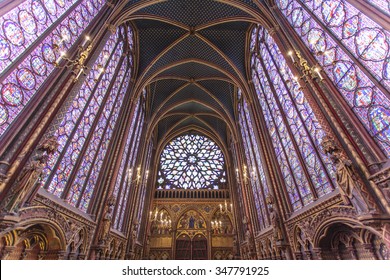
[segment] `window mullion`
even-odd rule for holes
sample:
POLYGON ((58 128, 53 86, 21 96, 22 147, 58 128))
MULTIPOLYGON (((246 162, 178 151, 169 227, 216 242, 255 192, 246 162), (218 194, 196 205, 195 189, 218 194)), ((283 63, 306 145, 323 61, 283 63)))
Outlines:
MULTIPOLYGON (((253 180, 253 178, 249 176, 250 180, 248 182, 251 188, 251 191, 254 197, 254 201, 253 202, 255 207, 253 207, 257 210, 257 208, 256 197, 260 207, 260 213, 258 213, 258 211, 254 211, 257 217, 256 222, 257 226, 260 219, 260 226, 256 228, 261 228, 265 225, 264 221, 264 217, 257 191, 257 182, 253 180)), ((243 130, 244 135, 243 136, 244 146, 244 150, 248 153, 247 164, 251 166, 249 167, 254 167, 253 158, 253 153, 251 149, 251 145, 248 139, 248 134, 247 136, 245 129, 246 131, 247 127, 245 127, 244 119, 242 119, 242 108, 241 110, 241 120, 240 124, 243 130), (247 149, 245 149, 246 145, 247 149)), ((248 174, 250 175, 251 174, 250 170, 248 170, 248 174)), ((251 201, 249 202, 252 202, 252 198, 251 201)), ((252 206, 251 209, 253 208, 252 206)))
MULTIPOLYGON (((102 102, 99 107, 100 109, 94 118, 93 123, 90 128, 88 132, 87 138, 84 143, 81 151, 77 158, 76 162, 73 167, 70 175, 61 197, 64 199, 66 199, 76 175, 78 169, 82 161, 82 159, 89 144, 90 140, 101 114, 105 104, 108 98, 108 92, 104 92, 104 98, 102 102)), ((74 135, 79 128, 79 124, 83 119, 85 115, 86 110, 88 109, 89 105, 95 96, 100 84, 101 79, 102 81, 103 75, 101 75, 98 80, 94 85, 93 91, 90 96, 88 104, 84 107, 83 112, 80 116, 78 125, 74 127, 73 134, 69 139, 67 144, 69 146, 74 135)), ((109 59, 108 58, 105 67, 109 64, 118 47, 118 41, 117 41, 109 59)), ((63 150, 66 154, 67 147, 63 150)), ((62 162, 59 159, 58 163, 62 162)))
MULTIPOLYGON (((262 162, 258 163, 257 160, 257 158, 254 152, 254 146, 253 142, 257 140, 256 139, 252 139, 252 137, 248 135, 249 137, 249 141, 251 142, 251 146, 254 156, 255 163, 257 176, 257 181, 259 185, 260 192, 259 196, 263 197, 262 198, 263 204, 261 208, 265 208, 261 210, 264 212, 264 223, 266 227, 266 224, 269 225, 269 215, 268 210, 266 206, 266 197, 264 191, 264 187, 261 181, 261 174, 259 173, 260 167, 259 169, 259 164, 262 164, 262 162)), ((248 127, 248 120, 246 115, 245 113, 243 117, 246 122, 246 126, 248 127)), ((256 147, 258 148, 258 143, 256 143, 256 147)), ((262 169, 264 173, 264 168, 262 168, 262 169)), ((258 160, 262 160, 261 158, 258 160)))
POLYGON ((264 45, 267 49, 268 53, 270 56, 284 86, 285 90, 293 104, 294 108, 297 113, 308 138, 312 147, 314 152, 319 160, 322 168, 325 172, 328 180, 333 189, 334 189, 333 182, 330 176, 329 172, 324 163, 322 157, 319 153, 313 140, 311 134, 308 130, 305 124, 305 121, 302 116, 301 110, 298 109, 296 105, 296 101, 293 97, 290 90, 285 81, 275 60, 267 44, 264 45))
MULTIPOLYGON (((113 104, 113 108, 112 108, 104 128, 104 132, 99 140, 97 151, 94 156, 91 166, 84 181, 84 183, 77 202, 76 207, 79 208, 82 197, 87 187, 90 176, 93 170, 92 166, 95 166, 95 163, 99 154, 100 148, 103 142, 104 136, 107 132, 108 127, 110 126, 111 120, 115 110, 115 106, 118 106, 117 102, 120 97, 121 93, 120 92, 124 82, 125 77, 128 72, 127 70, 125 74, 122 78, 121 85, 118 89, 117 95, 113 104)), ((97 119, 96 124, 93 130, 91 129, 90 133, 91 137, 87 146, 91 145, 91 139, 97 128, 98 122, 104 113, 104 109, 106 105, 110 95, 112 94, 112 90, 115 83, 116 83, 115 78, 113 78, 109 87, 106 94, 107 98, 105 103, 101 105, 102 109, 97 119)), ((122 65, 123 59, 117 64, 117 75, 122 65)), ((81 166, 80 164, 80 168, 84 168, 81 166)), ((83 156, 84 157, 85 153, 83 156)))
MULTIPOLYGON (((131 186, 135 185, 131 182, 128 187, 126 191, 126 193, 124 197, 127 197, 127 201, 126 203, 122 203, 122 210, 120 214, 120 218, 118 223, 121 223, 121 219, 123 221, 121 227, 119 224, 118 230, 123 231, 123 228, 128 225, 129 220, 125 221, 126 212, 130 214, 126 216, 129 217, 133 214, 129 212, 130 208, 130 205, 132 205, 132 202, 135 198, 136 192, 135 194, 136 188, 131 186)), ((143 125, 142 125, 138 127, 137 137, 133 139, 135 139, 135 146, 133 142, 133 148, 134 146, 131 156, 131 163, 130 161, 131 167, 135 165, 137 160, 137 156, 139 145, 139 140, 142 133, 142 129, 143 125)), ((143 123, 144 117, 144 112, 142 108, 140 108, 141 123, 143 123)))
MULTIPOLYGON (((314 200, 318 199, 318 197, 314 184, 306 167, 306 166, 305 162, 295 138, 292 132, 287 119, 284 112, 283 107, 280 102, 273 84, 270 82, 269 83, 270 88, 279 110, 287 131, 288 131, 289 137, 293 145, 300 162, 301 167, 305 174, 306 179, 309 185, 309 187, 313 196, 314 200)), ((264 74, 268 80, 268 81, 272 80, 267 71, 264 71, 264 74)), ((260 61, 264 70, 266 69, 262 58, 261 57, 260 61)))
MULTIPOLYGON (((286 163, 290 171, 290 175, 293 181, 298 195, 299 201, 301 203, 301 207, 305 206, 304 205, 300 190, 299 189, 299 185, 296 180, 295 175, 292 171, 293 170, 287 156, 287 151, 286 153, 285 147, 281 141, 281 137, 274 118, 273 114, 271 114, 271 120, 275 128, 275 133, 276 133, 285 158, 286 158, 286 163)), ((260 84, 263 96, 264 99, 269 112, 272 112, 269 106, 269 104, 266 96, 264 92, 265 92, 263 87, 261 83, 258 84, 260 84)), ((257 71, 256 73, 257 78, 260 82, 260 76, 259 78, 257 71)), ((263 69, 264 72, 264 70, 263 65, 261 65, 263 69)), ((290 203, 291 205, 291 201, 289 201, 290 203)))
MULTIPOLYGON (((129 190, 132 184, 132 182, 127 180, 130 180, 125 178, 127 176, 123 176, 121 185, 121 189, 118 193, 118 195, 123 192, 122 191, 124 188, 124 195, 116 199, 118 200, 119 198, 120 202, 121 203, 117 203, 115 207, 117 208, 114 210, 114 217, 115 225, 119 230, 119 225, 120 221, 123 217, 122 216, 123 208, 126 207, 125 202, 124 204, 125 198, 125 197, 129 195, 129 190), (120 208, 117 207, 120 205, 120 208)), ((132 167, 133 169, 132 163, 133 165, 133 153, 135 148, 135 144, 136 138, 138 135, 139 127, 141 126, 137 126, 136 130, 134 132, 131 136, 130 148, 131 147, 132 147, 128 153, 127 158, 125 165, 125 168, 126 172, 129 168, 129 164, 131 169, 132 167)), ((139 105, 138 109, 135 116, 137 118, 136 123, 137 124, 141 118, 142 114, 141 110, 142 110, 141 106, 139 105)), ((127 201, 129 201, 129 197, 127 197, 127 201)), ((133 170, 134 173, 137 170, 133 170)))
POLYGON ((131 156, 131 152, 132 142, 135 134, 131 132, 134 131, 134 126, 138 123, 139 115, 139 106, 136 104, 136 108, 132 115, 132 120, 133 118, 132 124, 129 129, 128 135, 126 141, 126 145, 128 142, 128 148, 125 159, 122 158, 121 160, 124 160, 122 174, 118 190, 116 194, 116 200, 115 207, 113 213, 114 228, 117 228, 119 220, 117 217, 121 210, 123 205, 124 195, 120 195, 127 190, 125 189, 129 183, 131 184, 128 171, 129 169, 129 163, 131 156))

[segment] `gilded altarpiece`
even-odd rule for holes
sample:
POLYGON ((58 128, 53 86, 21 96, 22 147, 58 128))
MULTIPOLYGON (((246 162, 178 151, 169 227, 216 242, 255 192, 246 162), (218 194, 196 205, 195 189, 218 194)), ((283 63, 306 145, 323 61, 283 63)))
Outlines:
POLYGON ((221 205, 228 202, 222 199, 217 199, 213 200, 207 199, 203 201, 188 200, 178 203, 167 199, 165 200, 155 200, 151 207, 149 226, 149 234, 147 238, 148 249, 145 257, 148 259, 233 259, 234 255, 233 245, 235 236, 233 217, 233 213, 221 213, 221 205))

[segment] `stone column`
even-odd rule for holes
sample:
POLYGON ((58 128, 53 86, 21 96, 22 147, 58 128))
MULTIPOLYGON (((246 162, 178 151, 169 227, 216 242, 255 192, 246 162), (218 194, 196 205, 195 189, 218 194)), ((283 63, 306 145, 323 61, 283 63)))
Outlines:
POLYGON ((322 249, 320 248, 313 248, 313 252, 315 253, 315 258, 313 259, 319 260, 323 260, 322 253, 322 249))
POLYGON ((377 260, 378 260, 378 258, 375 252, 375 250, 372 244, 368 243, 364 244, 362 244, 362 246, 367 253, 369 256, 370 254, 370 259, 377 260))
POLYGON ((0 259, 3 260, 7 260, 10 254, 14 251, 16 247, 14 246, 5 246, 1 252, 0 259))
POLYGON ((297 260, 302 260, 303 258, 303 256, 301 252, 294 252, 295 258, 297 260))

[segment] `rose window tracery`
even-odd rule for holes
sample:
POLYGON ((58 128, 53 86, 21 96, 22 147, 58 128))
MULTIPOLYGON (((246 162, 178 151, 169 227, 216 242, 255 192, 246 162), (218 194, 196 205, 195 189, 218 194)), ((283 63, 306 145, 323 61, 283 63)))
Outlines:
POLYGON ((218 189, 220 185, 226 182, 226 175, 224 165, 224 158, 222 152, 215 142, 205 136, 197 135, 184 135, 176 138, 169 142, 161 154, 160 165, 160 169, 158 175, 158 188, 162 189, 218 189))

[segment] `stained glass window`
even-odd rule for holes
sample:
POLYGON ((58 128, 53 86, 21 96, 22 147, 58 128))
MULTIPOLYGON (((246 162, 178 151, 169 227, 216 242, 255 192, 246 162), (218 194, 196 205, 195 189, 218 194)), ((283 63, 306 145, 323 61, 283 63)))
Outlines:
POLYGON ((333 188, 334 171, 330 160, 321 150, 321 140, 325 134, 302 90, 294 80, 292 73, 288 67, 284 58, 276 44, 263 27, 253 30, 251 43, 252 57, 252 77, 272 140, 276 154, 285 183, 292 207, 296 210, 312 202, 316 198, 330 192, 333 188))
POLYGON ((250 131, 254 131, 254 129, 247 105, 243 97, 239 106, 239 123, 244 143, 244 148, 247 165, 247 172, 251 180, 252 191, 260 227, 262 229, 269 225, 267 209, 265 199, 269 193, 268 184, 265 175, 263 165, 263 161, 260 156, 259 149, 254 133, 249 133, 250 131))
POLYGON ((125 29, 121 26, 116 34, 112 34, 108 39, 81 87, 74 95, 69 96, 56 120, 54 135, 58 138, 60 146, 55 154, 51 159, 46 170, 47 176, 44 181, 44 188, 55 195, 64 199, 71 205, 85 212, 87 211, 94 189, 97 183, 100 172, 114 129, 131 77, 131 66, 122 55, 124 46, 123 38, 118 33, 124 33, 125 29), (104 66, 105 71, 101 73, 100 65, 104 66))
MULTIPOLYGON (((142 133, 144 117, 144 113, 140 113, 141 118, 140 119, 140 125, 138 125, 136 133, 137 137, 136 140, 135 145, 133 145, 131 152, 131 161, 129 161, 129 166, 133 167, 134 172, 135 170, 135 166, 137 159, 137 155, 140 145, 140 141, 142 133)), ((125 215, 126 209, 127 204, 130 202, 129 197, 130 192, 130 188, 132 184, 128 184, 127 186, 126 184, 125 194, 123 199, 122 208, 120 212, 120 216, 121 218, 118 222, 118 230, 123 230, 123 220, 125 215)))
POLYGON ((226 175, 224 169, 224 157, 222 152, 215 142, 204 136, 192 134, 179 136, 168 143, 161 154, 160 165, 160 169, 158 179, 158 184, 159 188, 170 189, 206 189, 204 188, 218 189, 220 185, 226 182, 226 175))
MULTIPOLYGON (((94 69, 90 72, 78 93, 72 100, 72 104, 68 109, 65 116, 56 132, 61 140, 58 152, 59 156, 52 158, 53 163, 48 165, 53 167, 54 172, 50 175, 50 185, 47 189, 54 194, 60 196, 64 190, 70 176, 73 168, 87 138, 97 113, 106 93, 105 89, 107 88, 109 82, 112 78, 116 64, 112 60, 109 68, 104 74, 100 82, 102 86, 96 87, 96 81, 95 81, 98 64, 107 66, 108 61, 107 52, 112 55, 115 51, 120 52, 122 51, 116 48, 117 35, 115 33, 107 42, 95 65, 94 69), (66 131, 69 130, 69 139, 66 131), (74 129, 76 125, 79 129, 74 129), (58 164, 53 164, 55 160, 58 164), (62 142, 65 146, 61 146, 62 142)), ((118 55, 114 57, 118 58, 118 55)))
POLYGON ((62 16, 77 0, 58 1, 50 0, 45 1, 35 0, 27 0, 22 3, 1 17, 2 27, 0 30, 0 38, 2 49, 0 59, 0 74, 19 56, 33 43, 38 39, 46 29, 57 24, 64 18, 62 16))
MULTIPOLYGON (((86 211, 90 199, 92 194, 93 186, 95 186, 108 146, 119 112, 129 80, 129 77, 126 72, 127 67, 127 63, 124 61, 116 78, 115 82, 101 114, 94 132, 87 148, 81 161, 80 166, 68 196, 68 200, 71 205, 78 206, 75 202, 79 201, 79 208, 86 211)), ((117 62, 117 59, 112 60, 117 62)))
MULTIPOLYGON (((390 72, 389 33, 376 23, 349 3, 345 1, 319 1, 309 0, 305 1, 287 0, 278 0, 276 2, 282 13, 312 53, 318 62, 338 89, 340 93, 355 114, 386 155, 390 157, 390 102, 389 98, 390 80, 390 72)), ((373 3, 385 5, 388 1, 372 1, 373 3)))
POLYGON ((117 199, 113 227, 121 232, 123 229, 123 223, 131 186, 132 186, 132 182, 135 178, 134 175, 136 172, 135 167, 134 167, 139 144, 139 140, 142 132, 144 114, 140 99, 135 108, 129 132, 127 137, 126 144, 123 156, 121 162, 120 168, 113 194, 117 199))
POLYGON ((36 94, 55 68, 53 64, 60 55, 54 51, 54 45, 58 45, 61 51, 70 49, 83 33, 104 5, 104 0, 86 0, 82 1, 68 0, 27 0, 1 17, 0 40, 0 77, 2 81, 0 85, 0 138, 9 126, 36 94), (27 51, 29 47, 33 48, 24 58, 22 54, 27 51))
MULTIPOLYGON (((144 176, 140 191, 139 197, 138 200, 139 201, 137 215, 137 221, 141 221, 146 219, 147 209, 145 209, 146 195, 148 187, 148 183, 149 179, 148 177, 144 176)), ((147 152, 146 151, 147 158, 146 156, 145 170, 148 170, 152 159, 152 154, 153 144, 151 141, 147 147, 146 146, 147 152)), ((139 226, 138 229, 138 235, 140 234, 141 230, 144 230, 145 224, 146 223, 142 223, 140 228, 139 226)))
POLYGON ((383 12, 389 15, 390 15, 390 0, 366 0, 366 2, 368 2, 383 12))
MULTIPOLYGON (((242 188, 240 187, 234 189, 237 190, 238 199, 236 199, 236 203, 238 203, 238 207, 236 209, 236 215, 239 216, 243 217, 245 216, 244 211, 244 202, 242 188)), ((238 171, 239 169, 238 165, 239 159, 237 154, 235 145, 233 141, 230 142, 230 147, 233 159, 234 170, 238 171)), ((245 230, 247 230, 243 228, 245 227, 241 227, 240 230, 242 234, 245 234, 245 230)), ((238 175, 237 177, 236 181, 238 179, 238 175)), ((232 190, 233 192, 235 191, 233 190, 232 190)))

